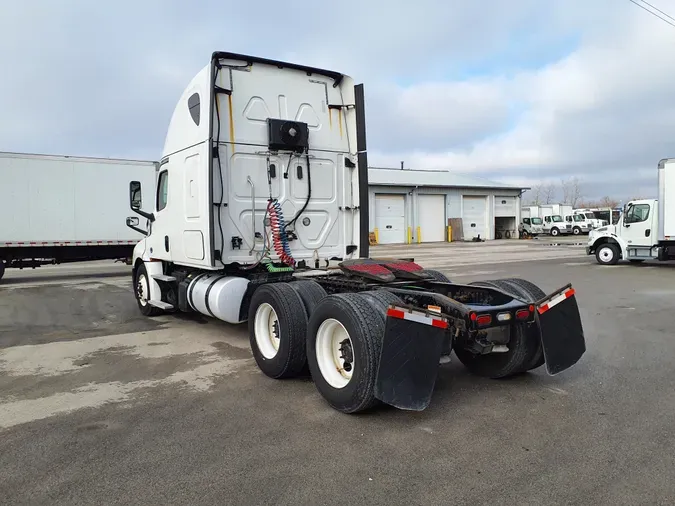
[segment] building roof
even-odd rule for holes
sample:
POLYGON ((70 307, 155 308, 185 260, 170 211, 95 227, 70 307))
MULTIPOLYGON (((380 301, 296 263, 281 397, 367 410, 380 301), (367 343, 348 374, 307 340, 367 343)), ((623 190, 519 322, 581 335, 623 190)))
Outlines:
POLYGON ((525 190, 530 188, 525 188, 493 181, 464 174, 454 172, 439 170, 421 170, 397 169, 374 167, 369 167, 368 171, 369 185, 408 186, 460 187, 463 188, 481 188, 525 190))

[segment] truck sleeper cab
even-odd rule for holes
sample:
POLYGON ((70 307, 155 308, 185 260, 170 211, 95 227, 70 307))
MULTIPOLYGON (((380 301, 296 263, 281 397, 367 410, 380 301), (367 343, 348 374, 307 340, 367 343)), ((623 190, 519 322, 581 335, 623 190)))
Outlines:
POLYGON ((548 374, 557 374, 576 364, 585 351, 585 342, 574 290, 569 284, 548 294, 526 280, 506 279, 457 285, 437 271, 423 269, 411 259, 369 259, 367 197, 367 163, 363 86, 336 72, 238 54, 217 52, 182 94, 172 118, 160 167, 153 211, 140 209, 141 184, 130 182, 130 208, 149 222, 144 239, 134 248, 133 287, 139 310, 146 316, 177 312, 193 312, 234 324, 247 323, 252 353, 261 372, 272 378, 296 377, 308 367, 317 390, 331 407, 348 414, 370 409, 379 401, 401 409, 422 410, 429 405, 439 363, 453 351, 470 372, 497 379, 545 366, 548 374))

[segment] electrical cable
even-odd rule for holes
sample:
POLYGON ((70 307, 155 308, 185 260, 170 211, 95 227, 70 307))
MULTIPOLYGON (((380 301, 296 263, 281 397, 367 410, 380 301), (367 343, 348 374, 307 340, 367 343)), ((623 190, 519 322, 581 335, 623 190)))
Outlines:
POLYGON ((675 27, 675 23, 672 22, 653 11, 641 4, 649 5, 648 6, 663 14, 669 18, 675 21, 673 17, 661 10, 655 7, 649 3, 643 0, 641 0, 641 3, 635 0, 629 0, 630 2, 644 10, 657 18, 674 27, 675 27))
POLYGON ((219 108, 219 102, 217 89, 217 80, 220 70, 220 66, 218 66, 214 75, 213 86, 215 101, 215 105, 217 120, 217 130, 216 145, 220 185, 221 189, 220 196, 220 200, 218 204, 218 222, 221 238, 220 261, 224 264, 223 258, 224 252, 224 234, 222 226, 222 219, 221 215, 224 196, 224 186, 222 170, 219 147, 220 143, 221 124, 219 108))
POLYGON ((311 178, 310 161, 308 151, 305 152, 307 167, 308 193, 307 198, 303 206, 293 219, 285 225, 284 230, 296 222, 299 217, 300 217, 307 207, 309 202, 311 198, 311 178))

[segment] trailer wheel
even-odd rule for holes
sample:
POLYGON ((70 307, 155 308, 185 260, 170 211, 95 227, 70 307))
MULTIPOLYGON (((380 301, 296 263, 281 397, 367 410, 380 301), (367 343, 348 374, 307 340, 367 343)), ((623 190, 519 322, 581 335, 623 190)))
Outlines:
MULTIPOLYGON (((545 363, 545 359, 539 335, 539 330, 535 324, 524 327, 530 341, 531 355, 527 358, 523 367, 523 372, 532 370, 541 366, 545 363)), ((521 297, 532 304, 546 296, 545 292, 536 285, 528 280, 517 278, 505 278, 507 279, 498 280, 511 286, 515 292, 519 293, 521 297)))
POLYGON ((370 408, 377 403, 374 393, 377 370, 384 331, 384 319, 380 316, 379 311, 360 294, 344 293, 326 296, 317 306, 309 321, 307 336, 307 358, 310 371, 317 389, 325 400, 335 409, 344 413, 356 413, 370 408))
POLYGON ((297 292, 303 303, 308 316, 310 316, 316 306, 327 294, 323 287, 315 281, 311 280, 297 280, 289 283, 289 286, 297 292))
POLYGON ((2 279, 5 273, 5 269, 6 270, 4 261, 0 261, 0 279, 2 279))
POLYGON ((275 379, 287 378, 297 376, 301 373, 306 363, 305 348, 305 338, 307 326, 307 314, 302 300, 298 292, 286 283, 269 283, 261 286, 253 294, 249 308, 248 323, 250 345, 257 365, 264 374, 275 379))
POLYGON ((423 272, 428 274, 436 281, 442 282, 449 283, 451 282, 446 275, 441 272, 437 270, 429 269, 424 269, 423 272))
POLYGON ((620 255, 618 247, 612 243, 605 243, 596 248, 596 259, 599 264, 604 265, 613 265, 617 264, 620 255))
POLYGON ((135 273, 134 280, 134 292, 137 303, 140 310, 143 315, 148 317, 157 316, 163 313, 162 309, 152 306, 147 302, 150 295, 149 286, 149 278, 145 264, 141 263, 135 273))

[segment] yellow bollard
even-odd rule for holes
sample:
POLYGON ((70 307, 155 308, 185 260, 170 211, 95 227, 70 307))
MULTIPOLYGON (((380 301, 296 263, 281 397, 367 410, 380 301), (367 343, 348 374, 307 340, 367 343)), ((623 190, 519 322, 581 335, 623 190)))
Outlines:
POLYGON ((449 226, 447 228, 447 242, 452 242, 452 228, 453 227, 449 226))
POLYGON ((377 245, 378 243, 379 245, 379 232, 378 228, 374 228, 375 241, 377 245))
POLYGON ((412 227, 408 227, 407 230, 407 244, 412 244, 412 227))
POLYGON ((418 244, 421 243, 421 228, 419 225, 416 230, 417 232, 417 242, 418 244))

